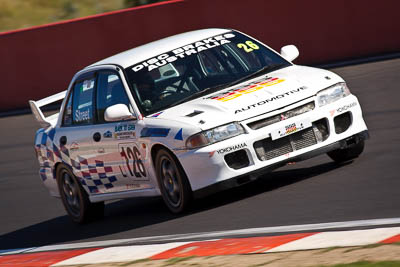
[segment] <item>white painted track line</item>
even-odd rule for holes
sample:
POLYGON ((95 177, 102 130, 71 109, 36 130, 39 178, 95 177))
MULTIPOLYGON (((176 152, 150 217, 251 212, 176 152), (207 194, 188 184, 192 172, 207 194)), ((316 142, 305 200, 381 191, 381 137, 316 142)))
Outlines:
POLYGON ((190 243, 188 242, 173 242, 175 243, 159 244, 152 245, 132 246, 113 247, 102 249, 71 258, 53 265, 52 266, 70 265, 85 264, 108 263, 115 262, 127 262, 150 257, 154 255, 173 248, 190 243))
POLYGON ((359 246, 378 243, 390 237, 400 234, 400 227, 395 227, 391 228, 383 228, 364 230, 343 231, 333 232, 328 232, 320 233, 297 240, 277 247, 267 251, 268 252, 277 252, 299 250, 315 249, 333 247, 359 246))

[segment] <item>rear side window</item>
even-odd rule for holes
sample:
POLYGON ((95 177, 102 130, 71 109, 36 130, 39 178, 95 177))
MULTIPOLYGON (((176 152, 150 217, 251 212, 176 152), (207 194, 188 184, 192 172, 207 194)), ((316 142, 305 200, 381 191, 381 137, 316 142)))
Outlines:
POLYGON ((97 118, 99 123, 105 123, 104 114, 105 110, 109 107, 116 104, 125 104, 129 109, 130 107, 129 100, 127 96, 122 82, 120 78, 116 73, 112 72, 101 72, 98 76, 97 106, 97 118))
POLYGON ((93 123, 93 97, 95 86, 95 77, 89 78, 78 82, 74 85, 73 96, 73 125, 85 125, 93 123))
POLYGON ((72 111, 72 94, 70 94, 67 102, 65 107, 63 121, 63 126, 68 126, 72 125, 73 112, 72 111))

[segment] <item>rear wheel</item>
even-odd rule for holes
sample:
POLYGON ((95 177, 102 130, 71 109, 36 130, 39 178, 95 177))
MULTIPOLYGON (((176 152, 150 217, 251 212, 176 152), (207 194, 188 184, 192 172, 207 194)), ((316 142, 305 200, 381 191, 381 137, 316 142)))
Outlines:
POLYGON ((84 223, 92 220, 97 219, 102 217, 104 213, 104 202, 95 203, 91 203, 86 193, 82 187, 78 180, 69 169, 62 165, 57 168, 57 181, 60 194, 64 207, 71 219, 75 222, 80 223, 84 223))
POLYGON ((170 211, 174 213, 178 213, 182 212, 188 208, 191 202, 192 198, 192 191, 190 185, 184 172, 178 161, 174 157, 171 153, 164 149, 160 149, 156 156, 156 169, 157 177, 161 193, 164 201, 170 211))
POLYGON ((352 160, 356 158, 363 152, 365 144, 364 145, 364 140, 360 140, 358 143, 350 147, 343 149, 338 149, 327 153, 329 157, 333 160, 338 163, 341 163, 352 160))

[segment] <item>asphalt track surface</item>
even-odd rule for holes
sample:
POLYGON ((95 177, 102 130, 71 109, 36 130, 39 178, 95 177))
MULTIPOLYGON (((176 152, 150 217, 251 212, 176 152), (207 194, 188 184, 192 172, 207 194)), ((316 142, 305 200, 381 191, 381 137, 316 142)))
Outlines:
POLYGON ((196 201, 191 211, 183 215, 173 215, 168 212, 160 198, 121 200, 106 204, 105 219, 85 225, 75 225, 66 215, 60 200, 50 197, 38 175, 38 164, 34 155, 33 142, 34 134, 38 127, 32 115, 13 116, 0 119, 0 250, 77 242, 107 240, 152 236, 241 229, 247 228, 292 225, 369 219, 392 218, 400 218, 400 59, 390 60, 332 69, 345 79, 353 93, 357 95, 361 103, 365 119, 370 131, 371 139, 367 141, 364 153, 354 163, 343 165, 336 165, 325 155, 279 169, 272 173, 262 176, 256 182, 210 196, 196 201))

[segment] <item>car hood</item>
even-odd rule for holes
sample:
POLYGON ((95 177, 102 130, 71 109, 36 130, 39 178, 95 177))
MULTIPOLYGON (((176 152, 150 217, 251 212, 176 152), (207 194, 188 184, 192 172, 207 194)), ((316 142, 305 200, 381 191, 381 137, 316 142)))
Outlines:
POLYGON ((240 121, 263 114, 267 113, 313 96, 319 91, 343 80, 337 75, 329 71, 309 67, 293 65, 244 82, 239 84, 181 104, 148 117, 156 117, 160 119, 173 120, 199 127, 202 130, 208 129, 234 121, 240 121))

